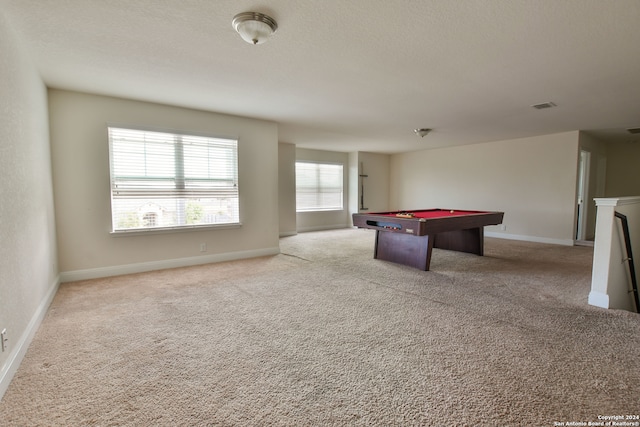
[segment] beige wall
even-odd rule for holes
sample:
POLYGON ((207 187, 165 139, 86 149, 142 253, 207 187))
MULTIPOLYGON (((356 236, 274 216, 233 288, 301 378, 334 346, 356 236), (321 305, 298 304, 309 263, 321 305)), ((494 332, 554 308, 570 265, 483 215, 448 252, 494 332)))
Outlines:
POLYGON ((603 142, 598 140, 583 132, 579 132, 580 150, 584 150, 590 153, 590 157, 588 185, 587 197, 585 198, 586 218, 587 223, 585 236, 586 240, 593 240, 595 236, 595 228, 597 211, 594 199, 598 197, 604 197, 606 177, 607 145, 603 142))
POLYGON ((0 354, 0 399, 8 385, 57 288, 58 278, 48 127, 46 89, 33 65, 23 53, 18 40, 0 12, 0 112, 0 330, 7 329, 8 349, 0 354))
POLYGON ((348 191, 348 225, 353 227, 352 214, 358 212, 360 204, 359 193, 359 176, 360 172, 359 157, 359 152, 350 152, 348 156, 348 180, 349 184, 348 191))
POLYGON ((156 104, 56 90, 50 90, 49 97, 53 174, 60 268, 63 281, 145 270, 261 255, 279 252, 278 200, 278 152, 277 127, 275 123, 156 104), (161 129, 194 132, 217 136, 238 138, 239 178, 241 227, 233 228, 203 229, 155 234, 150 233, 113 237, 111 233, 109 168, 107 124, 139 126, 161 129), (207 253, 200 252, 201 242, 207 245, 207 253))
POLYGON ((390 155, 386 154, 363 152, 351 152, 349 156, 349 225, 353 227, 352 214, 360 212, 383 212, 388 210, 389 202, 389 177, 390 155), (359 175, 366 175, 364 178, 359 175), (364 199, 362 196, 364 192, 364 199), (367 209, 360 209, 363 207, 367 209))
POLYGON ((343 185, 344 190, 343 199, 343 209, 334 211, 310 212, 305 212, 297 213, 297 230, 301 232, 307 231, 349 227, 350 222, 349 217, 348 193, 349 185, 349 157, 348 153, 296 148, 296 160, 307 161, 335 163, 339 163, 343 165, 343 174, 344 178, 343 185))
POLYGON ((550 135, 401 154, 391 156, 390 191, 390 209, 448 208, 505 211, 504 230, 499 226, 486 227, 486 233, 508 238, 565 244, 572 244, 574 236, 577 165, 579 152, 578 131, 550 135))
MULTIPOLYGON (((364 152, 358 152, 358 163, 362 168, 362 172, 367 176, 363 178, 364 190, 364 207, 368 208, 367 212, 383 212, 389 210, 389 187, 390 155, 384 154, 364 152)), ((359 185, 357 195, 359 208, 363 188, 359 185)))
POLYGON ((279 143, 279 197, 278 201, 279 207, 279 232, 280 236, 287 236, 297 234, 296 213, 296 194, 295 171, 295 161, 296 149, 295 145, 287 143, 279 143))
POLYGON ((615 197, 636 196, 640 195, 640 142, 633 143, 607 143, 607 161, 606 165, 607 175, 605 190, 605 197, 615 197))

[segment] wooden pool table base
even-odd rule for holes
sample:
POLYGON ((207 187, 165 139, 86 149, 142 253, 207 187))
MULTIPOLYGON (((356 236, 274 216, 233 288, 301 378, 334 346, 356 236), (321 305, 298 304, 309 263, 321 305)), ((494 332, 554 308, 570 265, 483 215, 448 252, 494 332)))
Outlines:
POLYGON ((376 230, 376 240, 374 250, 374 258, 401 264, 427 271, 429 270, 433 248, 451 250, 479 255, 483 255, 484 227, 450 231, 431 235, 416 236, 416 235, 396 233, 376 230))

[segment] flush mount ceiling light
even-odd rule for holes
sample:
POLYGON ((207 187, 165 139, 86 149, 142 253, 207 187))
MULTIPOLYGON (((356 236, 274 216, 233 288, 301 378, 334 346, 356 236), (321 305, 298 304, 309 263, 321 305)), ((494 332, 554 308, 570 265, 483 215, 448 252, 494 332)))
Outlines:
POLYGON ((276 21, 272 18, 259 12, 243 12, 234 16, 232 23, 233 27, 246 42, 256 45, 264 43, 271 35, 275 33, 278 27, 276 21))
POLYGON ((530 106, 536 109, 543 109, 552 108, 557 106, 558 105, 553 102, 546 102, 542 103, 532 105, 530 106))
POLYGON ((415 129, 414 131, 418 136, 423 137, 425 136, 432 131, 432 129, 426 128, 418 128, 420 129, 415 129))

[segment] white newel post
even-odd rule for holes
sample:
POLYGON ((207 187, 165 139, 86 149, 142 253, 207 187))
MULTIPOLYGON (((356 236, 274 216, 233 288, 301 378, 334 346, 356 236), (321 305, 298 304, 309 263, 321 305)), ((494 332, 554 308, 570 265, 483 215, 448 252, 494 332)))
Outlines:
POLYGON ((628 264, 623 233, 620 219, 615 217, 615 211, 627 216, 630 231, 632 251, 636 257, 635 263, 636 273, 640 268, 640 197, 621 197, 619 198, 596 198, 597 213, 591 289, 588 300, 588 304, 604 308, 621 309, 636 312, 628 264))

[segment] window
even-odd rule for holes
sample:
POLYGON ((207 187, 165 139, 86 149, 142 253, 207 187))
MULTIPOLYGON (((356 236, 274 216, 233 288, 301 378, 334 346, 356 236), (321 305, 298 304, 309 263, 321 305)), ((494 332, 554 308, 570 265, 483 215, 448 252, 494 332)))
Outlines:
POLYGON ((343 165, 339 164, 331 164, 304 162, 296 162, 296 210, 299 212, 329 210, 339 210, 343 209, 343 165))
POLYGON ((192 227, 239 223, 239 202, 237 178, 237 140, 109 127, 112 227, 113 232, 125 231, 192 227))

